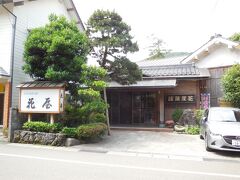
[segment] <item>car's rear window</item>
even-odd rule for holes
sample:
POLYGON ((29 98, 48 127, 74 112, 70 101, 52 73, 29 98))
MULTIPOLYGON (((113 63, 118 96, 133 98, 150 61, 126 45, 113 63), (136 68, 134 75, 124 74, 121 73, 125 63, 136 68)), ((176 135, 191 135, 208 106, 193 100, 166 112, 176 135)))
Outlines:
POLYGON ((223 121, 227 122, 229 121, 230 122, 240 122, 240 112, 239 110, 223 109, 215 109, 211 110, 209 118, 210 121, 220 121, 225 122, 223 121))

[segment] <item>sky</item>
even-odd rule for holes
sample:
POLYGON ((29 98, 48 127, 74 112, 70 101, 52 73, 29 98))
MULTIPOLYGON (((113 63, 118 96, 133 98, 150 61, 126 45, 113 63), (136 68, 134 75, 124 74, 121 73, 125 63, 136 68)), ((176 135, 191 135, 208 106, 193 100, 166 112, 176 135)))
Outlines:
POLYGON ((195 50, 210 39, 215 33, 220 34, 224 37, 229 38, 234 32, 240 32, 240 20, 239 16, 240 0, 74 0, 76 7, 83 22, 86 23, 88 19, 96 9, 113 10, 119 14, 127 24, 131 26, 132 29, 131 34, 138 43, 139 47, 139 52, 133 54, 128 57, 133 61, 137 61, 145 59, 148 56, 149 52, 147 48, 151 45, 151 41, 149 37, 152 35, 164 41, 166 48, 171 49, 171 51, 190 52, 195 50))

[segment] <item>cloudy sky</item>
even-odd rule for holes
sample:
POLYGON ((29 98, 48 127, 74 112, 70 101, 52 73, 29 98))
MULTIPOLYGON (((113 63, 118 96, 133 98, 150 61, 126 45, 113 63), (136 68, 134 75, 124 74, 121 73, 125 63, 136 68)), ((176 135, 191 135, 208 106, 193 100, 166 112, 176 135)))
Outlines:
POLYGON ((84 23, 86 23, 91 14, 97 9, 110 10, 114 10, 121 15, 124 21, 131 26, 132 30, 131 33, 139 45, 140 51, 129 57, 134 61, 145 59, 148 53, 147 48, 150 45, 149 38, 152 34, 166 42, 166 46, 173 51, 180 51, 189 52, 193 51, 209 40, 210 37, 216 33, 222 34, 225 37, 229 37, 235 32, 240 32, 240 20, 239 16, 240 0, 137 0, 74 0, 79 13, 84 23))

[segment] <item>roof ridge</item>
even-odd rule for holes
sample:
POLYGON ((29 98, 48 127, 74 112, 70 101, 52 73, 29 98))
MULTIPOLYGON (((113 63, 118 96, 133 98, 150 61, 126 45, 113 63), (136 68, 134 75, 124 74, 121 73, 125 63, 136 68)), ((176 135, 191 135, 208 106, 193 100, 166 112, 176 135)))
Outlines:
POLYGON ((188 56, 189 55, 175 55, 177 56, 163 57, 165 58, 153 59, 144 59, 136 62, 136 63, 141 62, 149 62, 156 61, 160 61, 168 59, 175 59, 188 56))
POLYGON ((152 66, 139 66, 140 69, 147 69, 152 68, 150 69, 162 68, 177 67, 187 67, 191 66, 196 67, 195 64, 196 63, 188 63, 184 64, 174 64, 166 65, 152 66))

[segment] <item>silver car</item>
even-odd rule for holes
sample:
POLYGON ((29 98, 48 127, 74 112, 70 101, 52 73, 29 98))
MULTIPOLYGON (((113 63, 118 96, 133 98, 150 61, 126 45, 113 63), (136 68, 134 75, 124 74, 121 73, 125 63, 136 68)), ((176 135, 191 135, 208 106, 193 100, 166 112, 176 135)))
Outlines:
POLYGON ((205 147, 207 151, 211 151, 213 149, 219 150, 234 151, 239 151, 240 153, 240 109, 236 108, 214 107, 205 111, 204 117, 200 123, 201 127, 200 132, 200 138, 205 140, 205 147))

